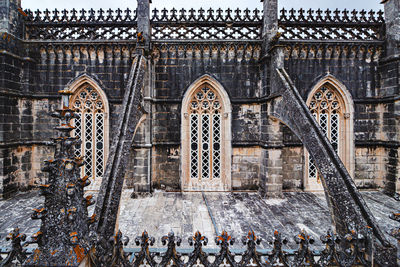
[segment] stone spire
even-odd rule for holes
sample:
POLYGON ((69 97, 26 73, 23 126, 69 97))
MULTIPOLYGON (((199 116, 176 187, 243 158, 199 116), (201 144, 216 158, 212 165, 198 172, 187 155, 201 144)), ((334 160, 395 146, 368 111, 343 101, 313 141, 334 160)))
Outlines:
POLYGON ((71 125, 71 120, 75 118, 74 111, 69 108, 69 95, 73 92, 67 91, 59 91, 62 95, 62 108, 56 111, 53 116, 59 118, 61 122, 56 129, 60 134, 60 136, 52 140, 55 150, 54 159, 46 161, 45 166, 42 170, 49 173, 48 183, 40 185, 41 192, 45 197, 44 207, 35 209, 31 219, 39 219, 42 221, 40 229, 37 233, 32 236, 33 241, 38 244, 38 248, 34 251, 33 255, 26 260, 25 264, 39 266, 55 265, 62 266, 77 266, 84 258, 90 249, 89 238, 89 224, 94 221, 94 217, 88 218, 87 206, 94 204, 91 196, 84 197, 84 187, 90 184, 87 176, 80 178, 80 168, 83 164, 83 158, 78 158, 74 156, 74 146, 79 144, 80 140, 70 136, 70 132, 75 128, 71 125))
POLYGON ((385 22, 386 24, 387 50, 387 55, 389 56, 394 55, 398 55, 400 52, 400 0, 388 0, 381 3, 384 3, 385 22))
POLYGON ((148 52, 150 47, 151 34, 150 15, 150 6, 151 0, 137 0, 137 48, 142 49, 144 49, 144 51, 148 52))

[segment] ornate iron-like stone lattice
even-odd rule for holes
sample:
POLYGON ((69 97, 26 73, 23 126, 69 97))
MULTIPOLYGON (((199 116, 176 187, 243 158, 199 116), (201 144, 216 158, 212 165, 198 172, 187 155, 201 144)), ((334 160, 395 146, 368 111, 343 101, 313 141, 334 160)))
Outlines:
MULTIPOLYGON (((135 237, 135 243, 140 249, 123 249, 130 241, 119 232, 109 240, 102 240, 103 247, 98 245, 88 253, 87 263, 91 266, 121 266, 128 267, 149 266, 153 267, 176 266, 182 267, 201 266, 209 267, 226 266, 238 267, 253 266, 269 267, 274 266, 313 266, 317 267, 334 266, 371 266, 370 257, 373 252, 372 240, 370 236, 362 236, 353 231, 344 236, 338 236, 329 231, 319 238, 326 248, 313 249, 314 238, 303 231, 295 236, 294 240, 298 246, 296 250, 284 249, 288 242, 287 238, 282 238, 279 232, 275 230, 273 238, 268 242, 272 247, 268 249, 259 249, 258 247, 263 241, 252 231, 242 238, 243 249, 232 251, 231 247, 236 240, 225 231, 215 238, 215 243, 220 249, 208 249, 204 247, 208 245, 209 240, 199 232, 188 238, 188 243, 194 249, 178 249, 182 244, 182 239, 171 232, 161 238, 162 243, 168 247, 164 249, 152 249, 156 239, 144 231, 141 236, 135 237)), ((16 229, 13 240, 13 248, 9 253, 7 259, 0 263, 7 264, 17 261, 22 263, 29 253, 22 249, 20 234, 16 229)))
POLYGON ((24 10, 27 15, 25 23, 25 38, 32 40, 132 40, 136 39, 137 27, 137 21, 136 10, 132 10, 128 9, 124 10, 119 9, 115 10, 110 9, 106 10, 100 9, 96 11, 92 9, 88 10, 58 10, 50 11, 46 9, 45 11, 36 10, 38 11, 24 10))
POLYGON ((154 9, 151 20, 152 30, 152 38, 156 40, 247 40, 261 39, 262 19, 262 11, 256 9, 252 11, 248 9, 242 10, 238 9, 234 10, 228 9, 224 11, 220 9, 215 10, 211 9, 207 10, 202 9, 196 10, 192 9, 188 10, 183 9, 179 10, 173 9, 169 11, 165 9, 161 10, 154 9))
POLYGON ((81 144, 75 147, 75 156, 80 157, 85 154, 85 164, 81 169, 82 176, 87 176, 91 179, 97 179, 103 176, 105 161, 105 121, 106 117, 105 110, 105 104, 100 94, 96 89, 85 83, 71 98, 71 106, 76 112, 76 118, 74 119, 75 129, 73 133, 74 136, 81 140, 81 144))
MULTIPOLYGON (((335 90, 330 87, 331 86, 324 85, 315 92, 309 105, 311 113, 319 124, 323 132, 328 138, 330 142, 336 153, 339 153, 339 139, 340 129, 341 109, 343 108, 343 104, 340 97, 335 90)), ((310 156, 308 156, 308 175, 309 179, 316 179, 320 184, 320 179, 317 168, 310 156)))
POLYGON ((368 12, 364 10, 360 11, 352 10, 354 11, 344 10, 342 11, 337 9, 333 11, 328 9, 324 11, 320 9, 316 10, 305 10, 301 9, 297 11, 293 9, 289 10, 282 9, 279 21, 279 30, 281 33, 281 39, 288 40, 368 40, 373 41, 380 40, 384 40, 385 36, 385 29, 383 11, 374 12, 372 10, 368 12))
POLYGON ((197 179, 201 180, 206 179, 219 179, 221 172, 221 115, 222 105, 218 93, 206 84, 194 92, 189 105, 190 123, 190 175, 191 179, 197 179))
POLYGON ((19 228, 15 228, 12 232, 7 235, 6 239, 7 241, 11 241, 12 245, 12 247, 6 258, 4 260, 0 255, 0 266, 10 266, 13 262, 14 260, 18 260, 18 262, 23 263, 26 259, 28 255, 27 250, 23 248, 27 245, 27 243, 23 243, 21 242, 26 240, 26 235, 19 232, 19 228))
MULTIPOLYGON (((262 40, 262 21, 263 15, 261 10, 238 9, 234 10, 211 9, 207 10, 201 9, 161 10, 153 9, 151 18, 152 40, 224 40, 228 41, 243 40, 262 40)), ((25 27, 25 38, 32 40, 130 40, 136 39, 137 29, 137 18, 136 11, 128 9, 106 10, 58 10, 50 11, 46 9, 45 11, 36 11, 26 10, 25 27)), ((385 31, 383 12, 366 11, 330 10, 289 10, 282 9, 278 23, 282 40, 360 40, 379 41, 384 39, 385 31)))

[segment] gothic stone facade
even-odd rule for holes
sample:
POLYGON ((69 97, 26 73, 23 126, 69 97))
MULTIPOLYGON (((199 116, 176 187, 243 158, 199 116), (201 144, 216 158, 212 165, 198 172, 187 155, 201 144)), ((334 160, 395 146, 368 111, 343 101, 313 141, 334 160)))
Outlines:
POLYGON ((148 0, 143 10, 22 11, 20 0, 1 0, 0 5, 1 47, 0 56, 0 194, 7 197, 18 191, 27 190, 46 179, 41 170, 43 160, 48 159, 54 150, 49 141, 54 136, 53 127, 58 123, 47 116, 61 105, 59 90, 67 89, 74 92, 71 103, 80 115, 75 121, 75 134, 81 137, 82 145, 76 148, 76 155, 86 155, 86 165, 82 174, 95 178, 91 189, 98 189, 121 106, 126 82, 131 67, 133 52, 138 42, 143 43, 149 65, 142 100, 147 113, 136 132, 125 179, 125 188, 132 188, 136 191, 150 191, 156 189, 179 191, 200 191, 261 190, 268 196, 280 196, 283 190, 322 190, 318 170, 300 141, 284 124, 269 116, 270 103, 274 98, 269 84, 274 63, 271 55, 275 49, 284 49, 284 67, 356 183, 360 189, 384 189, 392 195, 398 189, 399 165, 400 64, 399 51, 400 28, 399 1, 390 0, 385 3, 385 12, 277 10, 277 1, 263 1, 263 10, 197 10, 155 10, 150 12, 148 0), (145 30, 137 37, 137 27, 145 30))

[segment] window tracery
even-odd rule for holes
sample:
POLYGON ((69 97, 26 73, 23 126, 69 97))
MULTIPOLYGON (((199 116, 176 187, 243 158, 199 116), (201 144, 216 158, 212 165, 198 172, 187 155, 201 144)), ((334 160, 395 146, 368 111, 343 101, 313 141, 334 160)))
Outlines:
POLYGON ((85 84, 79 88, 73 96, 70 102, 72 106, 76 111, 77 118, 74 120, 75 126, 74 135, 81 139, 81 144, 75 147, 75 155, 78 157, 83 155, 85 159, 85 164, 81 170, 83 176, 87 176, 96 180, 103 177, 104 168, 106 159, 105 150, 105 135, 106 113, 104 100, 99 92, 92 86, 88 84, 85 84))
POLYGON ((221 111, 222 109, 221 102, 218 95, 209 85, 205 84, 196 91, 191 98, 189 106, 190 122, 190 179, 219 179, 221 172, 221 111))
MULTIPOLYGON (((319 124, 322 130, 329 140, 336 153, 340 155, 340 139, 341 125, 341 121, 343 117, 342 111, 344 107, 344 104, 340 96, 335 88, 327 84, 324 84, 314 93, 310 102, 309 107, 310 111, 316 120, 319 124)), ((321 183, 319 174, 317 168, 312 159, 310 155, 308 155, 308 180, 317 180, 317 183, 321 183)))

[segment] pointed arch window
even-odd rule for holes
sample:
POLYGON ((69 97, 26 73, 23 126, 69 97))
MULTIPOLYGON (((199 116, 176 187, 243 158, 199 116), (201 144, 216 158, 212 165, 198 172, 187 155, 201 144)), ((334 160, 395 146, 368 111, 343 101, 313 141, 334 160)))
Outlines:
POLYGON ((218 94, 207 84, 197 90, 193 95, 189 106, 190 122, 190 179, 220 179, 221 169, 221 103, 218 94))
POLYGON ((89 83, 85 83, 76 90, 70 101, 72 108, 75 109, 77 117, 74 121, 75 125, 74 135, 81 140, 81 144, 75 147, 75 156, 84 156, 85 160, 85 165, 81 168, 82 176, 87 176, 96 182, 100 181, 103 176, 106 159, 107 140, 106 136, 107 116, 106 110, 107 106, 104 97, 102 97, 102 93, 89 83))
MULTIPOLYGON (((316 120, 319 124, 322 130, 328 138, 336 153, 339 154, 340 125, 341 113, 341 107, 343 106, 340 102, 340 98, 335 91, 337 91, 327 85, 324 85, 319 89, 315 92, 309 105, 309 109, 316 120)), ((308 170, 310 179, 316 179, 319 184, 320 182, 320 178, 316 167, 313 161, 309 157, 309 163, 308 170)))
MULTIPOLYGON (((331 144, 336 153, 337 153, 350 173, 352 172, 353 145, 352 136, 352 102, 350 97, 345 92, 342 86, 336 86, 334 80, 327 82, 322 82, 313 92, 308 99, 307 104, 312 114, 331 144)), ((306 152, 306 189, 315 190, 322 190, 321 178, 317 168, 308 152, 306 152)))
POLYGON ((181 147, 182 151, 181 156, 181 166, 182 176, 181 182, 183 191, 231 191, 231 115, 232 109, 228 95, 220 83, 208 75, 204 75, 194 82, 188 89, 183 97, 182 106, 182 124, 181 147))

